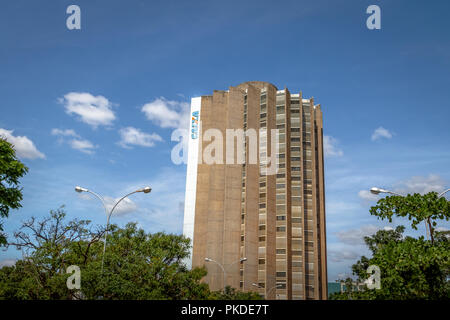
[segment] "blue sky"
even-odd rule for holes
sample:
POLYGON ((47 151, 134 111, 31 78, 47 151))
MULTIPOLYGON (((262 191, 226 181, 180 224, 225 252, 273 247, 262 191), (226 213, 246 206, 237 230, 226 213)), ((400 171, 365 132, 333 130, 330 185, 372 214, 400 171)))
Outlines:
MULTIPOLYGON (((324 112, 324 133, 328 138, 326 165, 326 192, 329 280, 350 273, 350 267, 361 254, 368 254, 360 239, 380 228, 407 222, 396 221, 391 225, 370 216, 368 210, 376 200, 366 192, 371 186, 381 186, 403 192, 435 190, 441 191, 450 184, 449 118, 450 26, 448 1, 270 1, 82 1, 16 1, 5 2, 0 13, 0 130, 20 147, 20 157, 31 170, 22 180, 24 191, 23 208, 12 212, 4 224, 10 234, 19 227, 22 221, 32 216, 42 216, 64 204, 70 218, 87 218, 100 225, 106 221, 99 201, 74 193, 74 185, 82 185, 112 199, 145 185, 154 187, 151 195, 135 194, 112 221, 122 225, 129 221, 137 221, 148 231, 182 232, 184 191, 186 166, 171 163, 170 152, 176 143, 170 141, 172 131, 185 125, 184 116, 191 97, 207 94, 250 80, 269 81, 281 89, 287 87, 292 92, 302 91, 305 97, 313 96, 324 112), (66 8, 73 3, 81 7, 81 30, 68 30, 66 8), (368 30, 366 8, 373 3, 381 7, 381 30, 368 30)), ((3 263, 20 258, 20 252, 11 249, 0 252, 3 263)), ((408 230, 413 235, 424 234, 424 226, 416 232, 408 230)))

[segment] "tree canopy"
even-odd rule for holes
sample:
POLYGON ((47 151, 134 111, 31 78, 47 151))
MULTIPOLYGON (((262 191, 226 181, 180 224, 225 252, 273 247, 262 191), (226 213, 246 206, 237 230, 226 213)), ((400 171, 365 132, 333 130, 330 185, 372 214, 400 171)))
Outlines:
POLYGON ((405 229, 402 225, 390 230, 379 230, 376 234, 363 238, 372 254, 370 258, 363 256, 352 267, 352 271, 360 284, 371 276, 367 273, 368 266, 377 265, 381 272, 381 289, 365 289, 361 291, 346 290, 346 292, 332 295, 330 299, 450 299, 450 283, 448 279, 450 272, 450 242, 447 236, 447 232, 437 232, 435 228, 438 222, 449 219, 449 202, 444 198, 438 198, 435 191, 425 195, 415 194, 404 197, 394 196, 379 200, 376 206, 370 209, 370 213, 383 219, 387 219, 392 222, 392 216, 407 217, 411 222, 411 227, 417 229, 417 224, 426 220, 430 225, 431 241, 426 240, 423 236, 416 238, 403 236, 405 229))
POLYGON ((450 218, 450 202, 443 197, 438 198, 438 193, 434 192, 431 192, 423 195, 417 193, 404 196, 389 196, 378 201, 376 206, 371 207, 370 213, 382 219, 387 219, 391 223, 393 216, 408 218, 411 222, 411 227, 417 231, 417 225, 425 221, 427 224, 431 237, 431 241, 434 242, 434 232, 438 220, 443 220, 448 221, 450 218))
MULTIPOLYGON (((7 218, 9 215, 10 209, 17 209, 21 207, 21 202, 23 197, 21 188, 20 187, 19 179, 27 173, 28 169, 24 164, 17 159, 13 145, 0 136, 0 218, 7 218)), ((6 237, 3 231, 3 225, 0 219, 0 246, 6 245, 6 237)))

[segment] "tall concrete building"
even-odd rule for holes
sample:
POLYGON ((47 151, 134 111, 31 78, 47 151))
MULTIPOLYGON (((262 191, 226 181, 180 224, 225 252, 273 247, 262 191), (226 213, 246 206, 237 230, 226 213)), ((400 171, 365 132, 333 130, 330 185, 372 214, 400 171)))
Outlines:
POLYGON ((246 291, 257 291, 268 299, 327 299, 327 271, 322 111, 312 98, 304 99, 301 93, 290 93, 288 89, 280 90, 270 83, 256 81, 243 83, 226 91, 214 91, 212 95, 193 98, 191 104, 192 121, 189 141, 184 226, 184 234, 193 241, 191 266, 206 266, 209 274, 204 278, 212 290, 218 290, 227 285, 246 291), (268 168, 276 162, 276 171, 268 168))

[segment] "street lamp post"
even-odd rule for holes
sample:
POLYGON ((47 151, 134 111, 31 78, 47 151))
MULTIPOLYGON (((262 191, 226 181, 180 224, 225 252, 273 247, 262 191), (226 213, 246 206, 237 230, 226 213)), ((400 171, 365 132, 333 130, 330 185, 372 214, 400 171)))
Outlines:
MULTIPOLYGON (((404 195, 387 190, 381 188, 373 187, 370 190, 371 193, 377 195, 381 193, 386 193, 398 196, 404 197, 404 195)), ((427 240, 429 240, 429 236, 428 223, 427 221, 424 221, 426 226, 426 230, 427 240)), ((450 191, 450 189, 448 189, 442 192, 438 195, 438 199, 442 197, 448 192, 450 191)))
POLYGON ((102 203, 105 210, 105 212, 107 216, 107 221, 105 233, 104 245, 102 259, 101 272, 103 273, 104 260, 105 250, 106 252, 107 234, 108 234, 110 218, 114 210, 120 202, 129 196, 135 193, 141 192, 146 193, 150 193, 152 189, 148 186, 141 189, 136 190, 124 196, 117 201, 112 208, 108 214, 108 211, 104 200, 101 196, 94 192, 86 188, 81 187, 76 185, 75 190, 77 193, 86 192, 90 193, 98 198, 102 203))
MULTIPOLYGON (((226 272, 224 266, 215 260, 214 260, 210 258, 206 257, 205 260, 207 262, 213 262, 217 264, 222 269, 223 275, 223 286, 225 290, 226 284, 226 272)), ((247 260, 247 259, 245 256, 244 258, 240 258, 240 259, 234 262, 229 265, 230 266, 238 262, 242 263, 243 262, 247 260)))
MULTIPOLYGON (((273 289, 284 286, 282 284, 278 284, 269 289, 269 291, 267 293, 267 297, 269 296, 273 289)), ((252 283, 252 285, 260 289, 264 289, 264 288, 260 286, 256 283, 252 283)))

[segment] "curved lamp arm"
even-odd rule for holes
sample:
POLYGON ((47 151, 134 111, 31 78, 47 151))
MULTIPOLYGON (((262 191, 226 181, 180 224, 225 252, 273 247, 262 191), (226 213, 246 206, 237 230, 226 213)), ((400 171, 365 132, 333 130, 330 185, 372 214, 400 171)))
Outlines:
POLYGON ((88 189, 77 186, 75 187, 75 191, 76 191, 80 193, 83 192, 87 192, 93 195, 98 198, 101 202, 104 208, 106 215, 108 215, 107 208, 104 199, 98 194, 88 189))
POLYGON ((107 230, 108 232, 110 218, 114 210, 120 202, 129 196, 135 193, 142 192, 142 190, 136 190, 126 195, 121 198, 115 203, 107 217, 107 230))
POLYGON ((450 191, 450 189, 448 189, 444 191, 438 195, 438 198, 443 197, 446 193, 450 191))
POLYGON ((225 286, 226 272, 223 266, 223 265, 218 262, 217 261, 210 258, 205 258, 205 261, 208 262, 213 262, 217 264, 222 269, 223 273, 223 286, 225 290, 226 284, 225 286))

